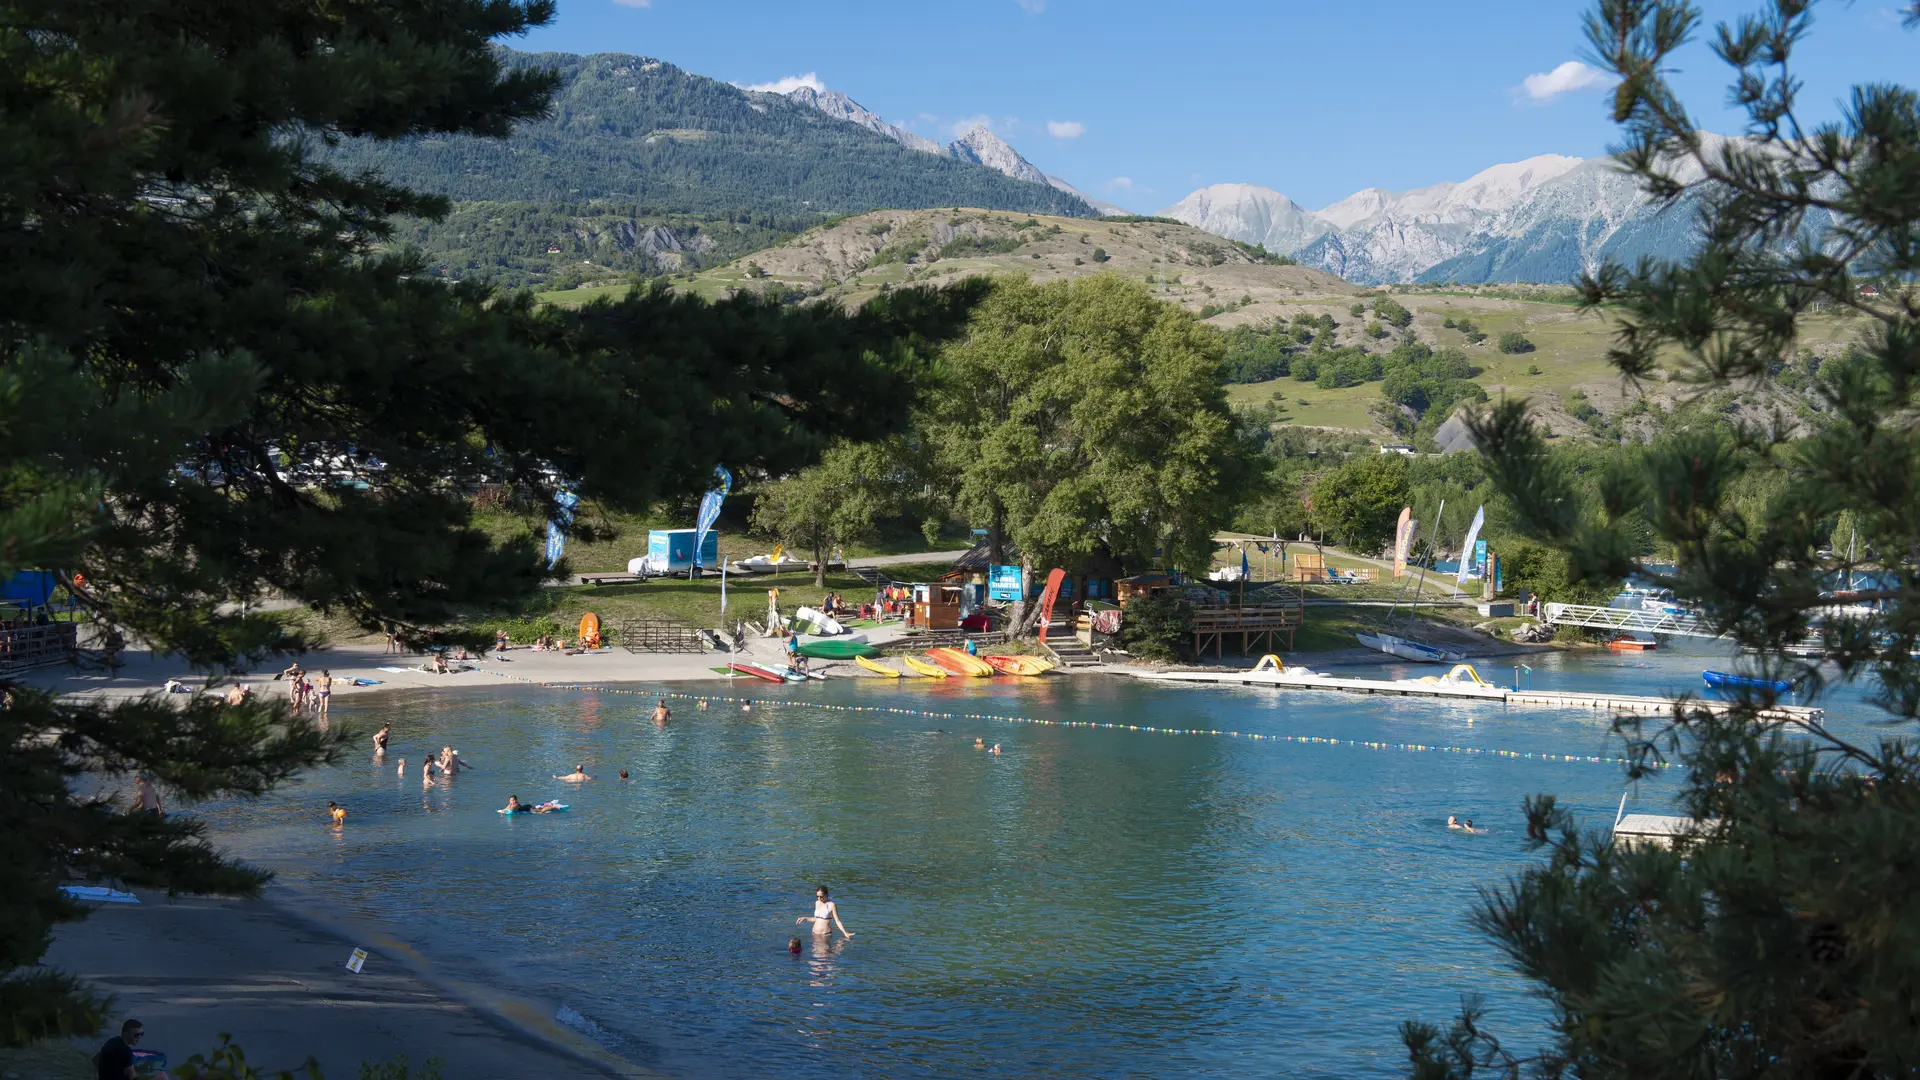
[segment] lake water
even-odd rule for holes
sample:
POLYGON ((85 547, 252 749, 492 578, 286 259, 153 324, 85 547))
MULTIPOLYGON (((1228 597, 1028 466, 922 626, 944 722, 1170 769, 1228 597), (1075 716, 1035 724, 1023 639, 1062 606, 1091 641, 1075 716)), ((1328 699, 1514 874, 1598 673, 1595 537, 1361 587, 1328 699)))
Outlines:
MULTIPOLYGON (((205 808, 227 846, 352 917, 375 922, 450 968, 568 1006, 617 1054, 680 1076, 1341 1077, 1398 1075, 1403 1058, 1394 1029, 1407 1017, 1445 1023, 1463 993, 1485 994, 1496 1030, 1520 1048, 1540 1038, 1543 1010, 1466 920, 1477 893, 1525 863, 1521 796, 1553 791, 1598 828, 1611 822, 1625 787, 1618 765, 1451 752, 1458 747, 1557 755, 1616 754, 1602 714, 1331 694, 1153 686, 1113 677, 1038 680, 838 681, 800 686, 680 684, 680 693, 751 695, 760 705, 674 703, 676 719, 662 731, 646 722, 652 699, 637 694, 528 688, 504 682, 339 705, 334 721, 395 728, 385 761, 361 754, 259 804, 205 808), (855 939, 790 955, 786 945, 818 882, 830 885, 855 939), (1380 742, 1406 749, 1012 723, 959 715, 986 714, 1380 742), (422 750, 454 744, 478 770, 423 788, 417 772, 422 750), (571 802, 567 815, 501 817, 506 794, 571 802), (577 788, 548 778, 579 763, 597 778, 577 788), (1448 813, 1473 817, 1484 836, 1447 830, 1448 813), (350 809, 343 831, 326 827, 327 800, 350 809), (1005 748, 998 757, 972 749, 975 736, 1005 748)), ((1535 665, 1533 685, 1653 693, 1697 688, 1700 670, 1727 662, 1700 648, 1641 656, 1553 657, 1535 665)), ((1628 810, 1666 812, 1672 783, 1654 780, 1633 792, 1628 810)), ((1510 682, 1511 666, 1488 661, 1482 675, 1510 682)))

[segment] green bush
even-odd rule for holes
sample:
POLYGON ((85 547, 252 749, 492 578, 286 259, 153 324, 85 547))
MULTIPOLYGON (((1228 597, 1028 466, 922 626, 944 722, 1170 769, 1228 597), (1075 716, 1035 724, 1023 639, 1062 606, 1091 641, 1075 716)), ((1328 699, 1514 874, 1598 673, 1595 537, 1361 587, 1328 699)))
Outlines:
POLYGON ((1501 352, 1509 354, 1522 354, 1534 351, 1536 346, 1521 332, 1516 330, 1502 333, 1498 340, 1498 347, 1501 352))
POLYGON ((1091 254, 1091 257, 1095 263, 1105 263, 1112 257, 1101 247, 1095 247, 1091 254))
POLYGON ((1363 316, 1366 310, 1364 302, 1356 302, 1349 307, 1349 314, 1353 317, 1358 318, 1363 316))
POLYGON ((1017 237, 992 238, 965 235, 958 236, 940 247, 938 253, 940 258, 949 258, 1010 253, 1022 245, 1023 241, 1017 237))
POLYGON ((1187 659, 1192 656, 1192 606, 1183 598, 1163 595, 1132 600, 1125 606, 1120 637, 1130 655, 1144 659, 1167 661, 1187 659))
POLYGON ((1526 374, 1530 376, 1538 376, 1543 374, 1542 369, 1536 364, 1527 366, 1526 374))

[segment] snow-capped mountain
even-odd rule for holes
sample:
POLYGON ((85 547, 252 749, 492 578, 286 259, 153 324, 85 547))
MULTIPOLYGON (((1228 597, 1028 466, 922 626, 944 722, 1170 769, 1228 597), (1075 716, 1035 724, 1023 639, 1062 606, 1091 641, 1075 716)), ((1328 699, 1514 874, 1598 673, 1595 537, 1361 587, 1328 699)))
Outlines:
POLYGON ((1216 235, 1262 246, 1275 253, 1292 252, 1336 227, 1273 189, 1247 184, 1218 184, 1195 191, 1175 205, 1159 212, 1161 216, 1170 217, 1216 235))
POLYGON ((1611 159, 1545 155, 1489 168, 1465 180, 1398 193, 1371 187, 1311 213, 1272 191, 1247 185, 1216 185, 1196 192, 1161 213, 1216 234, 1288 253, 1303 262, 1362 284, 1402 281, 1568 281, 1610 256, 1629 261, 1643 253, 1678 258, 1694 244, 1690 201, 1662 209, 1648 203, 1633 178, 1620 172, 1611 159), (1259 192, 1259 204, 1287 207, 1284 228, 1252 211, 1221 210, 1222 192, 1259 192))

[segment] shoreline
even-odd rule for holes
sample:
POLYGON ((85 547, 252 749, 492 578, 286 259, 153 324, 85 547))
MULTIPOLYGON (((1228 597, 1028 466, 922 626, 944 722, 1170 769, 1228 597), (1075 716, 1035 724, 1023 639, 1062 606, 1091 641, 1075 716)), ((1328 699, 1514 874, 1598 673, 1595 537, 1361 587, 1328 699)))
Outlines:
MULTIPOLYGON (((84 921, 59 925, 45 960, 116 997, 108 1028, 120 1017, 138 1016, 154 1035, 153 1048, 167 1052, 171 1069, 217 1046, 221 1033, 230 1033, 251 1061, 291 1069, 312 1054, 328 1076, 351 1076, 362 1062, 384 1062, 404 1054, 415 1067, 440 1056, 447 1077, 487 1078, 579 1077, 664 1080, 556 1020, 560 1003, 533 1004, 523 997, 451 975, 381 929, 325 913, 323 902, 290 886, 270 884, 258 900, 179 896, 139 889, 140 905, 95 904, 84 921), (355 947, 370 954, 360 974, 348 971, 344 964, 355 947)), ((99 1039, 74 1039, 69 1043, 91 1053, 99 1039)))

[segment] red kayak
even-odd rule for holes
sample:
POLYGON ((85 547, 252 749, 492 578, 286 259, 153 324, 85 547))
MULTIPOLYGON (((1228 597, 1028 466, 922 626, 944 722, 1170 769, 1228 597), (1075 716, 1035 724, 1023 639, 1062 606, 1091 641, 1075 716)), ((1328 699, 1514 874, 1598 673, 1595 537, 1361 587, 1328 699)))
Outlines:
POLYGON ((735 663, 729 663, 728 668, 735 672, 782 684, 786 681, 782 676, 763 668, 751 664, 735 663))

